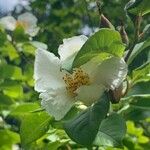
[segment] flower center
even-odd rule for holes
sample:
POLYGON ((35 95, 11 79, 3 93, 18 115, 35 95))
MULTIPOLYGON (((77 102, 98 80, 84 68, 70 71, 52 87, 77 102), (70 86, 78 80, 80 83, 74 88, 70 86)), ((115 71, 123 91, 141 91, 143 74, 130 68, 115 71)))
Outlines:
POLYGON ((18 27, 19 26, 24 28, 24 29, 28 28, 28 23, 24 21, 17 21, 16 23, 16 27, 18 27))
POLYGON ((81 86, 84 85, 89 85, 90 83, 90 79, 88 74, 84 72, 81 68, 78 68, 74 69, 74 70, 72 74, 65 74, 64 78, 63 76, 63 80, 64 80, 66 84, 66 88, 69 94, 73 97, 77 96, 76 90, 81 86))

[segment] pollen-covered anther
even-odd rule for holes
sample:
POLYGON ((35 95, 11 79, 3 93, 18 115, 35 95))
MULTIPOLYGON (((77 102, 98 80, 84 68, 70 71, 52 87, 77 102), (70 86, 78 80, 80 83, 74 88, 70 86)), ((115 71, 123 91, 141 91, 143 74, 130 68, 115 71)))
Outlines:
POLYGON ((75 69, 74 69, 72 74, 65 74, 65 77, 64 75, 63 79, 66 84, 66 88, 69 94, 73 97, 77 96, 76 90, 81 86, 84 85, 89 85, 90 83, 90 79, 88 74, 84 72, 81 68, 77 68, 75 69))

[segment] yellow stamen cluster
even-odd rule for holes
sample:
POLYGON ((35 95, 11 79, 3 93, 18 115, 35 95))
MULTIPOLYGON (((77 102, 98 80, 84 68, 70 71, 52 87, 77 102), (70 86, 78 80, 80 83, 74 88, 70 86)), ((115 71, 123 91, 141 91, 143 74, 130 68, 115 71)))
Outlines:
POLYGON ((16 27, 18 27, 19 26, 24 28, 24 29, 28 28, 28 23, 24 21, 17 21, 16 23, 16 27))
POLYGON ((81 86, 84 85, 88 85, 90 84, 90 80, 88 74, 84 72, 81 68, 77 68, 76 70, 75 68, 72 74, 65 74, 64 78, 63 76, 63 80, 64 80, 66 84, 66 88, 69 94, 73 97, 74 97, 78 94, 76 94, 76 90, 81 86))

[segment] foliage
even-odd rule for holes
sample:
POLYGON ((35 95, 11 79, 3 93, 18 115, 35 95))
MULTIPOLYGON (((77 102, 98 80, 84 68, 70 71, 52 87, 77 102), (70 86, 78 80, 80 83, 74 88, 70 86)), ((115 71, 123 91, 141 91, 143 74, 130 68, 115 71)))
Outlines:
MULTIPOLYGON (((141 0, 131 1, 127 4, 128 0, 124 1, 112 0, 103 1, 103 5, 100 11, 111 19, 112 23, 116 29, 108 29, 103 25, 95 0, 66 0, 62 1, 58 0, 45 0, 43 1, 37 0, 31 2, 30 6, 32 13, 36 15, 38 19, 39 32, 35 37, 31 37, 25 32, 23 28, 19 26, 13 31, 5 30, 3 26, 0 26, 0 138, 0 149, 5 150, 10 150, 15 146, 20 148, 27 149, 62 150, 71 149, 75 150, 100 149, 113 150, 118 149, 131 150, 140 150, 149 149, 150 145, 149 143, 150 131, 149 127, 150 123, 149 115, 150 111, 150 55, 149 22, 148 17, 150 10, 150 6, 148 0, 141 0), (124 57, 128 65, 128 75, 123 84, 123 90, 121 90, 121 94, 116 92, 110 96, 110 91, 104 94, 98 102, 84 110, 81 109, 82 105, 78 105, 72 108, 62 121, 57 121, 44 110, 40 106, 39 94, 35 92, 34 87, 33 73, 35 52, 37 48, 49 49, 53 53, 58 56, 58 47, 64 38, 67 38, 82 33, 90 37, 77 54, 74 60, 70 61, 66 69, 71 69, 72 67, 77 67, 87 62, 93 57, 98 56, 97 59, 103 61, 112 56, 124 57), (129 38, 129 45, 122 42, 126 32, 129 38), (119 103, 115 104, 111 103, 119 94, 121 95, 119 103), (102 27, 99 31, 95 32, 99 27, 99 21, 102 27), (121 33, 121 30, 123 26, 127 30, 121 33), (140 20, 143 16, 143 22, 140 20), (126 11, 123 10, 124 6, 126 11)), ((16 16, 18 15, 14 10, 13 15, 16 16)))

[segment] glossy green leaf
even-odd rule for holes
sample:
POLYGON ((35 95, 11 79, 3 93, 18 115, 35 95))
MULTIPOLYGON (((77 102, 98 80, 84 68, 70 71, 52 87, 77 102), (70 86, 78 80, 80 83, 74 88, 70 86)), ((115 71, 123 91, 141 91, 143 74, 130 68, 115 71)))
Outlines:
POLYGON ((132 105, 128 108, 128 109, 123 112, 123 115, 126 120, 132 120, 136 122, 138 122, 142 120, 144 120, 149 117, 150 111, 147 109, 143 109, 135 107, 132 105))
POLYGON ((126 9, 128 13, 138 16, 142 16, 148 14, 150 11, 150 5, 149 0, 133 0, 129 1, 130 2, 126 5, 126 9))
POLYGON ((89 146, 92 144, 98 131, 99 127, 99 126, 101 122, 106 116, 108 112, 109 108, 109 101, 107 96, 105 94, 99 101, 92 106, 87 109, 81 113, 71 120, 66 122, 64 125, 65 130, 66 132, 69 136, 72 139, 76 142, 80 144, 88 147, 89 146))
POLYGON ((127 94, 127 98, 129 96, 133 96, 131 97, 135 96, 146 95, 150 94, 150 88, 147 87, 150 87, 150 82, 138 82, 140 83, 136 83, 132 88, 130 88, 127 94))
POLYGON ((98 133, 97 134, 95 141, 94 139, 94 144, 99 145, 100 147, 100 145, 116 147, 121 147, 122 145, 122 140, 124 137, 126 133, 126 125, 124 120, 120 115, 113 113, 115 114, 113 114, 109 116, 101 122, 98 133))
POLYGON ((134 84, 138 82, 146 81, 150 81, 150 75, 149 77, 150 71, 150 62, 147 63, 140 67, 135 70, 133 70, 132 75, 132 83, 134 84))
POLYGON ((138 97, 133 97, 132 101, 130 102, 130 106, 131 105, 138 108, 143 109, 145 109, 150 110, 150 96, 136 96, 138 97))
MULTIPOLYGON (((146 41, 136 44, 128 60, 128 64, 131 64, 134 59, 139 59, 136 57, 142 53, 142 52, 146 51, 148 55, 149 52, 150 54, 150 39, 149 37, 146 41)), ((149 61, 150 59, 150 58, 148 59, 149 61)))
POLYGON ((102 28, 104 29, 101 29, 90 37, 77 54, 73 63, 73 67, 78 67, 83 64, 87 62, 94 57, 101 57, 98 59, 103 60, 104 60, 108 58, 108 56, 116 56, 121 57, 123 54, 125 47, 123 43, 122 42, 119 32, 118 32, 114 30, 108 29, 102 28))
POLYGON ((43 135, 45 134, 49 127, 49 124, 51 119, 49 115, 45 112, 40 112, 42 113, 30 113, 24 116, 24 118, 22 120, 20 130, 21 142, 23 146, 24 144, 24 146, 32 142, 37 140, 38 139, 43 135))

